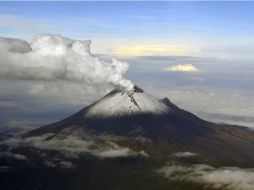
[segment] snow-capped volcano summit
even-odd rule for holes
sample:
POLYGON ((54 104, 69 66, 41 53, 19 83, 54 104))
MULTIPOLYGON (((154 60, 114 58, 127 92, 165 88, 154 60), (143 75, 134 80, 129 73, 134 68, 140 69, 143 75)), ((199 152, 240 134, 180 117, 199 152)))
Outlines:
POLYGON ((165 103, 149 94, 145 92, 140 88, 138 86, 134 86, 134 87, 131 91, 127 91, 123 89, 116 89, 112 91, 94 104, 90 106, 85 115, 87 117, 107 117, 122 116, 143 113, 149 113, 157 115, 160 114, 168 112, 170 109, 165 103))

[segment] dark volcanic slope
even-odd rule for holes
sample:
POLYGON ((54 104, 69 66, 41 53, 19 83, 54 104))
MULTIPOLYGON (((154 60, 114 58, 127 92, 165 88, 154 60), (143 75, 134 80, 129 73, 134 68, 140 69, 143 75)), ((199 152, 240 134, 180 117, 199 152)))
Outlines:
MULTIPOLYGON (((145 103, 150 101, 150 95, 147 101, 147 96, 142 89, 135 87, 135 91, 130 94, 119 90, 114 90, 100 100, 62 121, 45 126, 27 133, 25 137, 38 136, 48 133, 52 133, 57 134, 62 132, 65 128, 82 129, 85 133, 88 131, 93 134, 108 134, 118 136, 123 136, 132 138, 143 137, 152 141, 145 146, 133 141, 122 142, 123 144, 136 149, 140 146, 148 152, 151 156, 156 155, 162 156, 166 153, 182 151, 188 151, 195 152, 201 155, 202 159, 207 161, 224 162, 229 164, 233 163, 248 164, 254 163, 254 132, 246 127, 218 124, 202 120, 193 114, 177 107, 166 98, 162 100, 157 100, 155 106, 162 104, 167 107, 166 111, 158 113, 150 111, 144 111, 143 98, 145 103), (122 101, 126 101, 126 97, 130 99, 131 106, 137 106, 140 111, 135 112, 136 107, 130 108, 135 110, 131 114, 113 115, 106 117, 102 115, 96 115, 90 116, 88 113, 98 104, 106 102, 110 109, 119 109, 111 106, 115 96, 124 96, 122 101)), ((155 102, 152 96, 151 102, 155 102)), ((124 106, 123 110, 126 111, 124 106)))

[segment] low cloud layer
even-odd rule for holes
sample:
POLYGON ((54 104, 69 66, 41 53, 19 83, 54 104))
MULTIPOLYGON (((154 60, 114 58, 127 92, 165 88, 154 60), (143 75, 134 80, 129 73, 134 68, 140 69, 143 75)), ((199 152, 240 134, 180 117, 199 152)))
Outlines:
POLYGON ((254 169, 243 169, 235 167, 227 167, 215 168, 211 166, 207 165, 199 164, 201 165, 193 165, 189 166, 179 165, 173 165, 165 167, 159 170, 160 175, 161 174, 170 180, 175 181, 184 181, 191 182, 203 185, 207 187, 218 189, 233 190, 254 190, 254 169))
POLYGON ((188 152, 177 152, 173 154, 175 157, 180 157, 178 158, 184 157, 188 157, 197 156, 197 154, 196 153, 188 152))
MULTIPOLYGON (((86 154, 95 156, 101 158, 113 158, 120 157, 139 156, 137 155, 144 156, 148 156, 144 151, 136 152, 126 147, 119 146, 119 145, 107 136, 103 136, 93 137, 88 135, 70 134, 66 135, 62 134, 55 135, 49 133, 44 135, 36 137, 21 138, 17 137, 11 138, 5 140, 0 143, 8 146, 10 150, 14 149, 18 147, 34 147, 43 150, 54 150, 66 157, 77 158, 82 155, 86 155, 86 154)), ((67 130, 62 133, 68 132, 67 130)))
POLYGON ((38 35, 29 43, 20 39, 0 38, 0 78, 11 79, 43 80, 51 81, 54 80, 63 80, 84 82, 84 84, 108 84, 108 83, 128 89, 132 89, 133 85, 130 81, 123 78, 123 75, 128 71, 128 64, 113 58, 109 61, 98 58, 90 53, 90 40, 74 40, 58 35, 38 35))
POLYGON ((164 69, 164 71, 175 72, 197 72, 198 70, 196 67, 191 64, 186 64, 182 65, 177 65, 168 67, 164 69))
POLYGON ((44 165, 48 166, 47 167, 53 168, 57 168, 61 167, 59 168, 70 169, 75 167, 75 166, 72 162, 64 160, 60 160, 56 159, 57 160, 50 161, 48 160, 44 161, 44 165))
POLYGON ((0 152, 0 159, 2 157, 13 158, 19 160, 26 160, 27 158, 25 155, 12 153, 10 152, 0 152))
POLYGON ((127 147, 119 146, 113 137, 104 135, 98 136, 91 136, 87 134, 78 134, 82 131, 77 131, 72 134, 64 134, 68 133, 69 129, 68 129, 58 134, 54 134, 48 133, 41 136, 22 138, 18 135, 10 137, 3 138, 0 142, 0 146, 3 145, 8 148, 2 152, 0 150, 0 158, 7 159, 13 159, 21 161, 32 161, 34 158, 34 156, 39 156, 43 162, 40 162, 44 165, 51 168, 58 168, 69 169, 77 167, 73 161, 82 158, 83 156, 87 157, 88 155, 102 159, 108 159, 128 157, 134 157, 139 156, 144 157, 148 157, 148 154, 144 150, 138 151, 134 151, 127 147), (34 155, 22 153, 24 154, 19 154, 19 148, 27 148, 25 149, 33 148, 34 155), (53 151, 58 154, 52 154, 52 150, 53 151))

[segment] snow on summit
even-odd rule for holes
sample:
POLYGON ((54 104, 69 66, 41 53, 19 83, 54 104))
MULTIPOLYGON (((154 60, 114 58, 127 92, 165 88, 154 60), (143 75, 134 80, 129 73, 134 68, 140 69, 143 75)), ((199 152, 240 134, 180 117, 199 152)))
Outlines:
POLYGON ((135 86, 132 91, 127 91, 116 89, 114 90, 104 97, 97 102, 88 109, 85 115, 87 117, 106 117, 119 116, 135 114, 140 113, 151 113, 156 115, 167 112, 170 108, 162 102, 156 98, 140 89, 139 87, 135 86))

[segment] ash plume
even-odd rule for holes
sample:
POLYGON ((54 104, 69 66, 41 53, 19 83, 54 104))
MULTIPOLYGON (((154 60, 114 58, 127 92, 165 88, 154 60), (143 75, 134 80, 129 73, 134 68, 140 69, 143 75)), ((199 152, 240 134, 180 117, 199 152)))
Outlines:
POLYGON ((11 79, 43 80, 63 80, 76 81, 95 84, 99 84, 110 83, 116 86, 129 90, 133 88, 131 81, 124 79, 123 75, 128 71, 128 63, 118 60, 114 58, 110 61, 103 60, 91 54, 90 49, 91 40, 74 40, 58 35, 37 35, 30 43, 24 40, 7 38, 0 37, 0 78, 11 79))

